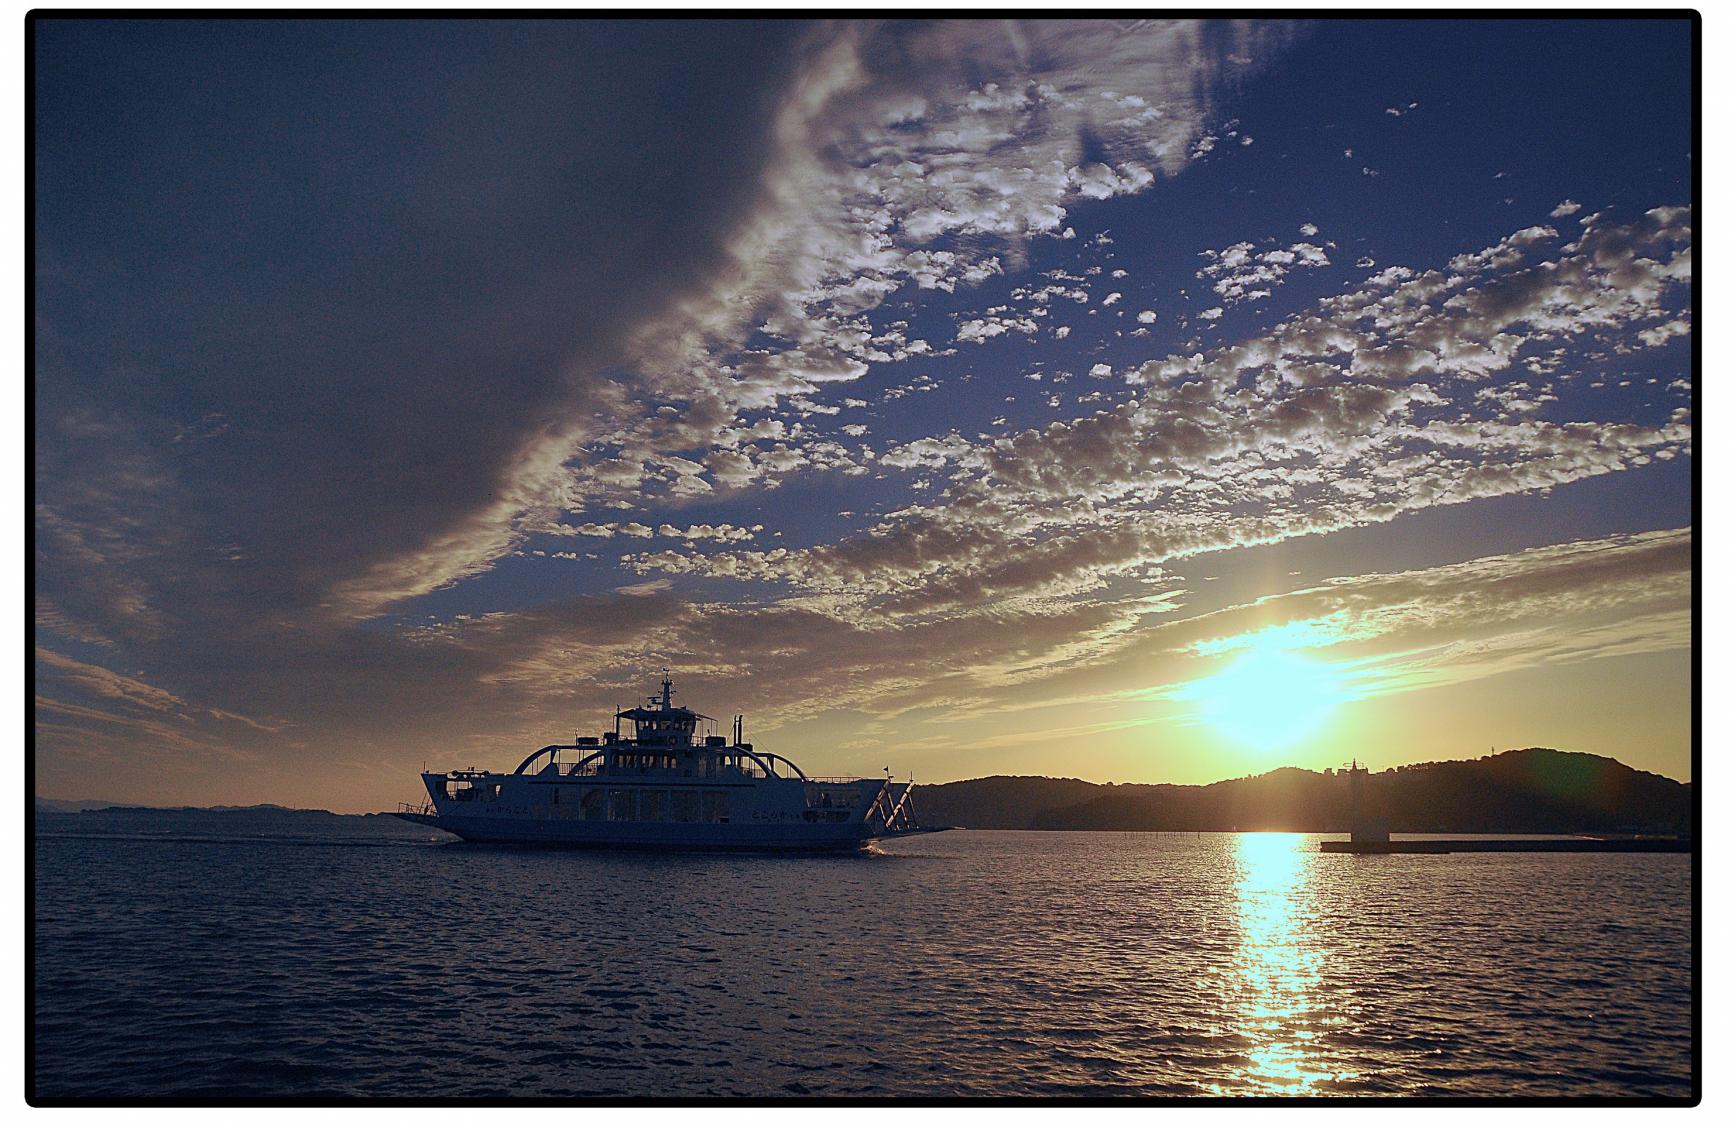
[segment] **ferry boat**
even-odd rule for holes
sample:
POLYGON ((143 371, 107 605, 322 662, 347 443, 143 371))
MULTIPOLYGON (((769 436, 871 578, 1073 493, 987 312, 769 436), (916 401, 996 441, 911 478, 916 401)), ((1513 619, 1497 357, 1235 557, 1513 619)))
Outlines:
POLYGON ((716 720, 673 703, 672 679, 664 669, 660 693, 641 706, 615 712, 613 731, 535 750, 509 773, 470 769, 422 773, 429 802, 399 805, 398 817, 453 833, 467 841, 551 846, 807 852, 858 851, 882 839, 935 831, 919 827, 913 810, 913 783, 884 778, 814 778, 783 756, 757 750, 743 739, 743 716, 734 718, 731 736, 697 734, 699 724, 716 720))

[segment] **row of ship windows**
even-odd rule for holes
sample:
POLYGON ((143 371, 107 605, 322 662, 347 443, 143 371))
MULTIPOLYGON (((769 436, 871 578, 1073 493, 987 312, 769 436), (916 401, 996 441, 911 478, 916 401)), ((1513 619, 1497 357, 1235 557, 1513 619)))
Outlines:
POLYGON ((672 770, 681 766, 678 756, 669 754, 616 753, 612 758, 612 764, 615 770, 672 770))
MULTIPOLYGON (((671 790, 572 786, 552 786, 545 788, 546 805, 536 804, 531 808, 512 806, 508 811, 562 819, 627 822, 729 823, 731 815, 731 795, 724 791, 671 790)), ((820 808, 809 808, 801 812, 804 822, 849 822, 855 805, 851 795, 840 798, 831 809, 831 796, 825 793, 820 808)), ((496 783, 451 791, 447 797, 460 802, 498 802, 501 789, 496 783)), ((754 820, 788 820, 788 814, 767 815, 760 812, 753 814, 754 820)))
POLYGON ((731 795, 724 791, 713 791, 548 786, 553 816, 583 820, 634 821, 654 821, 726 823, 731 819, 731 795))

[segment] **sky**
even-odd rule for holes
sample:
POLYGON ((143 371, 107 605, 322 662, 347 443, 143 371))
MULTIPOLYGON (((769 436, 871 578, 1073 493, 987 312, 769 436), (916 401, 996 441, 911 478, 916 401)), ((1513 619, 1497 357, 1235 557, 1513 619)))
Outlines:
POLYGON ((378 810, 415 797, 421 768, 510 767, 535 747, 601 731, 671 668, 681 704, 746 723, 747 738, 819 775, 894 773, 928 783, 1002 773, 1194 784, 1290 766, 1390 766, 1537 745, 1592 752, 1682 780, 1692 778, 1693 146, 1690 25, 1681 20, 1158 22, 1131 18, 1090 22, 34 21, 34 690, 36 792, 42 797, 378 810))

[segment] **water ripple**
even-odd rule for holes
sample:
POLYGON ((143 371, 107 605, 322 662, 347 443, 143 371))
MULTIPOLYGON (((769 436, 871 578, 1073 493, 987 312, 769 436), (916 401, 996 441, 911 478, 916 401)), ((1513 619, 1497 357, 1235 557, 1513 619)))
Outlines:
POLYGON ((642 1096, 1368 1094, 1678 1097, 1691 1091, 1690 869, 1686 856, 1506 854, 1365 858, 1322 855, 1301 835, 955 834, 895 843, 863 859, 599 855, 391 842, 45 835, 37 841, 36 1045, 39 1094, 94 1097, 638 1095, 642 1096))

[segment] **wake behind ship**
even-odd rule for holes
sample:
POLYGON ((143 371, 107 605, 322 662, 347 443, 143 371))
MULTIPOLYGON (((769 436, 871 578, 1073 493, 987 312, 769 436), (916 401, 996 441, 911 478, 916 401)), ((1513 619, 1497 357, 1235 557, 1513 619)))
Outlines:
POLYGON ((743 740, 743 718, 736 718, 732 736, 697 736, 698 723, 712 718, 672 704, 672 680, 664 671, 660 694, 649 698, 646 706, 615 712, 614 731, 539 748, 508 774, 473 769, 421 774, 431 801, 421 805, 402 804, 396 816, 447 831, 469 841, 553 846, 763 851, 854 852, 882 839, 932 831, 918 827, 912 801, 913 785, 884 778, 813 778, 783 756, 759 751, 743 740), (621 721, 633 726, 627 738, 621 721))

